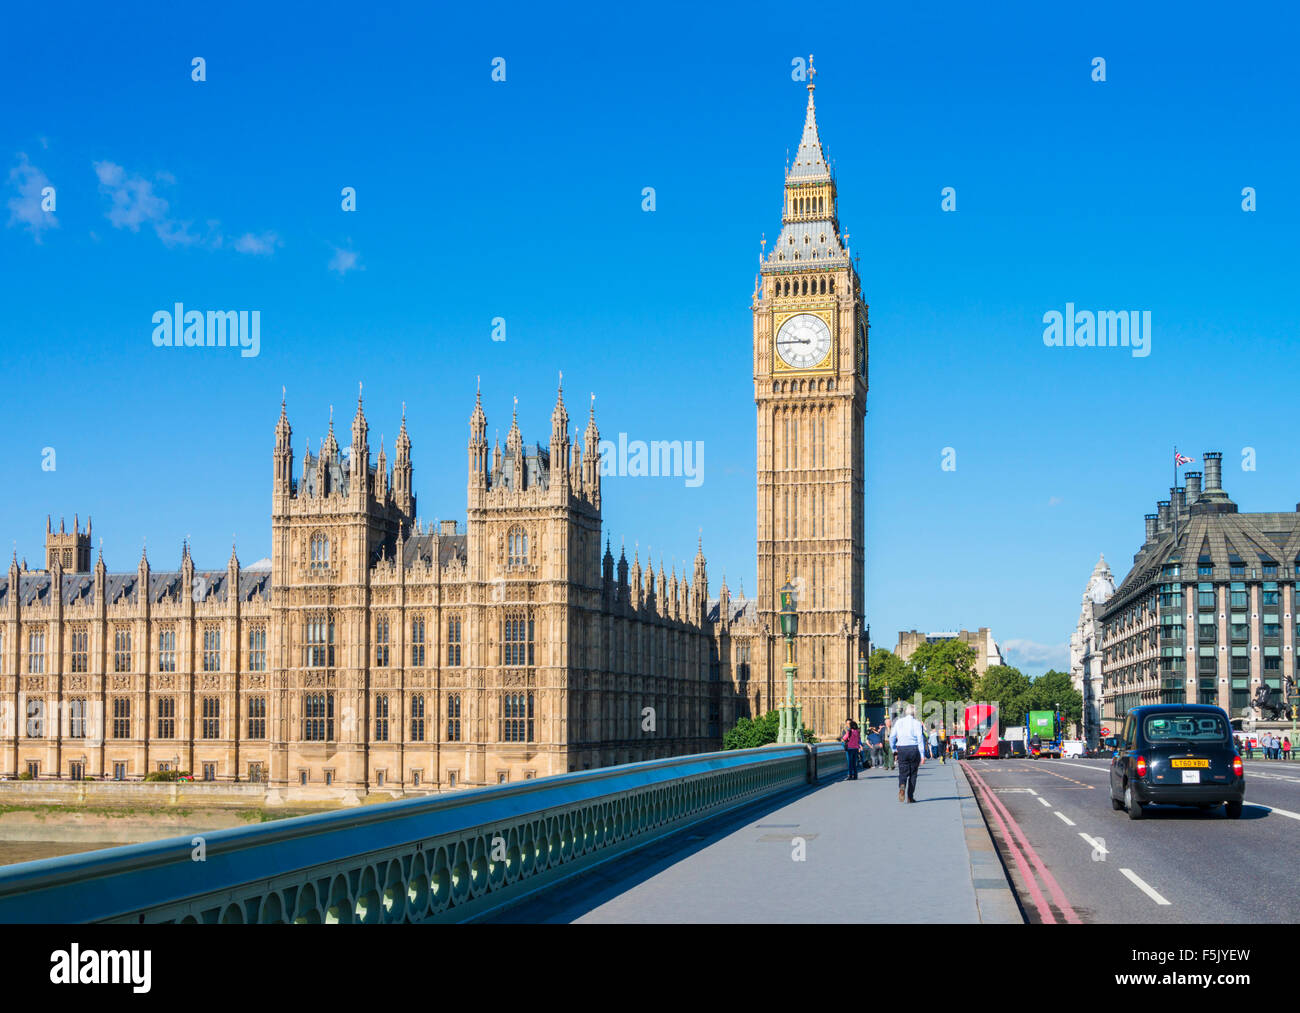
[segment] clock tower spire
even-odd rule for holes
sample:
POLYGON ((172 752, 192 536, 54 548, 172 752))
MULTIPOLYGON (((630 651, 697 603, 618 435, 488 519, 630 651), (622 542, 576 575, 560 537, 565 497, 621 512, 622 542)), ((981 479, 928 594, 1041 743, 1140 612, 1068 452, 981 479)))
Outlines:
POLYGON ((798 673, 796 693, 806 723, 821 739, 836 734, 846 716, 856 712, 858 653, 865 648, 865 524, 864 427, 867 386, 867 306, 838 215, 837 181, 822 148, 815 108, 815 69, 810 55, 807 106, 799 146, 785 176, 781 233, 763 256, 759 284, 752 301, 757 435, 759 617, 769 636, 765 660, 768 700, 780 698, 779 592, 788 571, 798 591, 799 631, 795 644, 798 673))

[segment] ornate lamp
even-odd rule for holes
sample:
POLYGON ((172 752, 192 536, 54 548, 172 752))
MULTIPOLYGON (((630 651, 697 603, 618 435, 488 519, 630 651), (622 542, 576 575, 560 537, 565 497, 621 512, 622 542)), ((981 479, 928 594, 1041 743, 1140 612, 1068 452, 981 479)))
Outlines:
POLYGON ((860 654, 858 662, 859 716, 859 726, 864 732, 867 726, 868 690, 869 686, 868 665, 865 655, 860 654))
POLYGON ((794 640, 798 626, 797 603, 797 590, 787 574, 787 579, 779 594, 781 631, 786 640, 787 656, 784 668, 787 687, 785 704, 780 711, 780 723, 778 737, 778 744, 794 744, 800 741, 800 721, 794 701, 793 686, 796 669, 794 658, 794 640))

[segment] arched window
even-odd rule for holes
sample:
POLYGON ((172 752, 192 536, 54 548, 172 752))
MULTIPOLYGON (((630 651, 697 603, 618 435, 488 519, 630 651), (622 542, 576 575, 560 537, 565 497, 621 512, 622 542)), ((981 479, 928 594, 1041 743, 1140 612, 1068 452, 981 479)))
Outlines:
POLYGON ((526 531, 521 527, 517 526, 509 530, 507 550, 507 566, 523 566, 528 564, 529 555, 528 538, 526 531))
POLYGON ((310 569, 316 571, 328 569, 329 565, 330 544, 328 538, 322 533, 317 532, 311 536, 309 553, 310 569))
POLYGON ((518 614, 503 620, 501 624, 501 650, 500 665, 513 667, 534 666, 534 623, 532 619, 518 614))
POLYGON ((390 624, 388 618, 381 616, 376 621, 376 667, 388 667, 390 658, 390 624))

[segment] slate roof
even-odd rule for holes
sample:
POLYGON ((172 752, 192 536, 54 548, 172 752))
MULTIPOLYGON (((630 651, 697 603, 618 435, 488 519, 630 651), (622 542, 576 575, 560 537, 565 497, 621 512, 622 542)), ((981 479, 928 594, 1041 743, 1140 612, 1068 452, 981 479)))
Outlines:
POLYGON ((1198 567, 1207 564, 1214 566, 1214 575, 1200 579, 1219 581, 1232 579, 1229 572, 1232 564, 1240 560, 1247 579, 1261 579, 1263 561, 1278 563, 1280 576, 1294 575, 1295 560, 1300 559, 1300 512, 1265 513, 1199 512, 1194 509, 1191 514, 1179 518, 1176 543, 1172 526, 1140 549, 1130 570, 1104 608, 1104 616, 1130 603, 1133 594, 1143 591, 1150 582, 1157 579, 1163 565, 1176 560, 1180 565, 1179 583, 1196 582, 1198 567))
MULTIPOLYGON (((50 573, 19 574, 18 583, 19 602, 22 606, 49 605, 53 579, 50 573)), ((95 592, 94 574, 64 574, 61 583, 62 602, 66 606, 94 601, 95 592)), ((153 572, 149 576, 148 601, 158 603, 182 595, 183 578, 180 572, 153 572)), ((195 571, 195 585, 204 589, 202 600, 228 601, 230 591, 228 571, 195 571)), ((240 602, 268 597, 271 587, 270 571, 240 571, 238 593, 240 602)), ((139 574, 131 573, 106 573, 106 601, 111 604, 124 597, 135 600, 139 591, 139 574)), ((0 577, 0 605, 8 603, 10 591, 9 577, 0 577)))
MULTIPOLYGON (((730 623, 745 622, 757 622, 758 617, 756 601, 742 598, 735 598, 730 601, 730 623)), ((720 599, 709 599, 706 615, 709 622, 718 623, 721 615, 720 599)))

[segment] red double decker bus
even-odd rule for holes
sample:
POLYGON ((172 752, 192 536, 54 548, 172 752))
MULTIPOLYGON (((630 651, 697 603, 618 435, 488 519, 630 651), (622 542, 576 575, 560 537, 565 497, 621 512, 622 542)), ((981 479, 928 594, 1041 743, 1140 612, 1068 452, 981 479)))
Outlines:
POLYGON ((967 756, 971 758, 978 757, 998 758, 999 729, 998 710, 996 706, 991 704, 977 704, 969 706, 965 709, 965 725, 967 744, 967 756))

